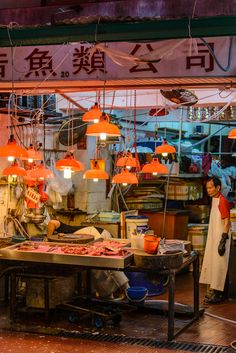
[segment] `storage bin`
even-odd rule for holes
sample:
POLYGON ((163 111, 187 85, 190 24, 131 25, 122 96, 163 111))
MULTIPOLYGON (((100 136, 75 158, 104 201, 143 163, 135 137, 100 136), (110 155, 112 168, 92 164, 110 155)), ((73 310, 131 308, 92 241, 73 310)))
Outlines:
MULTIPOLYGON (((188 228, 188 212, 181 210, 168 210, 166 213, 165 219, 164 234, 165 238, 170 239, 178 239, 187 240, 188 228)), ((161 237, 163 229, 164 213, 157 211, 149 211, 143 210, 138 213, 148 216, 148 226, 154 230, 154 234, 161 237)))
POLYGON ((199 251, 204 253, 206 243, 207 235, 207 230, 205 227, 197 226, 193 226, 188 229, 188 238, 190 241, 192 245, 192 249, 195 250, 199 251))

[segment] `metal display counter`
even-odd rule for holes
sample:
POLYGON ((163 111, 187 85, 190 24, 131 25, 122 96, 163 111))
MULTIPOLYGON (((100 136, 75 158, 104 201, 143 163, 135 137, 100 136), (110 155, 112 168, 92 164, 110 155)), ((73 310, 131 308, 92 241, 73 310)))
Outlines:
POLYGON ((123 261, 121 265, 118 261, 115 266, 110 262, 105 265, 103 261, 95 264, 82 261, 65 261, 56 263, 55 258, 51 263, 50 259, 54 257, 47 257, 47 261, 41 262, 41 258, 36 258, 33 262, 33 258, 23 259, 22 256, 18 257, 10 256, 7 255, 7 249, 2 254, 0 262, 8 272, 10 279, 10 319, 13 323, 14 321, 17 309, 16 290, 17 279, 20 277, 27 278, 41 278, 44 282, 44 294, 45 304, 44 308, 45 316, 45 324, 48 324, 50 320, 49 295, 49 284, 50 280, 63 273, 69 273, 77 271, 86 270, 87 276, 87 295, 90 296, 91 292, 91 273, 92 269, 117 270, 149 272, 158 276, 169 276, 168 295, 168 300, 166 301, 168 313, 168 332, 167 337, 170 342, 173 339, 196 320, 198 319, 200 314, 199 307, 199 258, 197 253, 193 252, 183 260, 181 265, 162 268, 146 268, 138 267, 131 261, 132 257, 128 257, 128 262, 123 261), (193 306, 191 306, 191 319, 180 329, 176 333, 175 328, 175 284, 176 274, 185 268, 187 268, 191 263, 193 267, 193 306))

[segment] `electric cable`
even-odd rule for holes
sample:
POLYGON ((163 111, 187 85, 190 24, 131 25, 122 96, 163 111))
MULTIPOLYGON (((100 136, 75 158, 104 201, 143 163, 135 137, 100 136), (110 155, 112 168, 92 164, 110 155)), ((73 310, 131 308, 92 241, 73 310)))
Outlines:
POLYGON ((233 37, 230 37, 230 40, 228 52, 228 59, 227 66, 225 67, 223 67, 217 58, 215 54, 210 45, 206 41, 204 38, 200 37, 200 39, 205 45, 208 49, 210 53, 214 59, 217 65, 222 71, 227 72, 229 71, 231 64, 232 57, 233 41, 233 37))

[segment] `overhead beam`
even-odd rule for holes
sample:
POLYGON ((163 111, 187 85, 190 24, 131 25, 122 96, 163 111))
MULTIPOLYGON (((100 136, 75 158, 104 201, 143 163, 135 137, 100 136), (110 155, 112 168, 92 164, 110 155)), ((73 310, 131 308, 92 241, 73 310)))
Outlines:
POLYGON ((71 103, 75 106, 81 110, 85 112, 87 112, 87 109, 82 106, 69 96, 63 93, 61 90, 57 89, 56 88, 55 93, 61 94, 60 95, 71 103))
POLYGON ((186 38, 190 36, 194 38, 203 37, 231 36, 236 35, 236 16, 229 16, 225 17, 214 17, 194 19, 190 20, 186 18, 182 19, 140 21, 132 22, 121 22, 66 25, 60 25, 37 27, 24 27, 0 28, 0 47, 19 46, 29 46, 42 45, 59 44, 71 42, 81 42, 83 41, 92 43, 97 42, 145 41, 152 40, 160 40, 186 38))

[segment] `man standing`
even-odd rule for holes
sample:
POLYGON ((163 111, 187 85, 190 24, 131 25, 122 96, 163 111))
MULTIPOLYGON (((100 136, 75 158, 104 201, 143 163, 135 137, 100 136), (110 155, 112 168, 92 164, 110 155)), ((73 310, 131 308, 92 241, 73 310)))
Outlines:
POLYGON ((200 283, 209 284, 210 286, 210 290, 205 298, 205 303, 213 304, 222 302, 224 298, 224 291, 225 283, 228 267, 230 247, 230 237, 229 233, 230 225, 230 204, 226 198, 221 193, 221 181, 216 177, 211 177, 207 182, 206 187, 208 195, 212 198, 212 204, 209 223, 207 241, 206 246, 200 278, 200 283))

